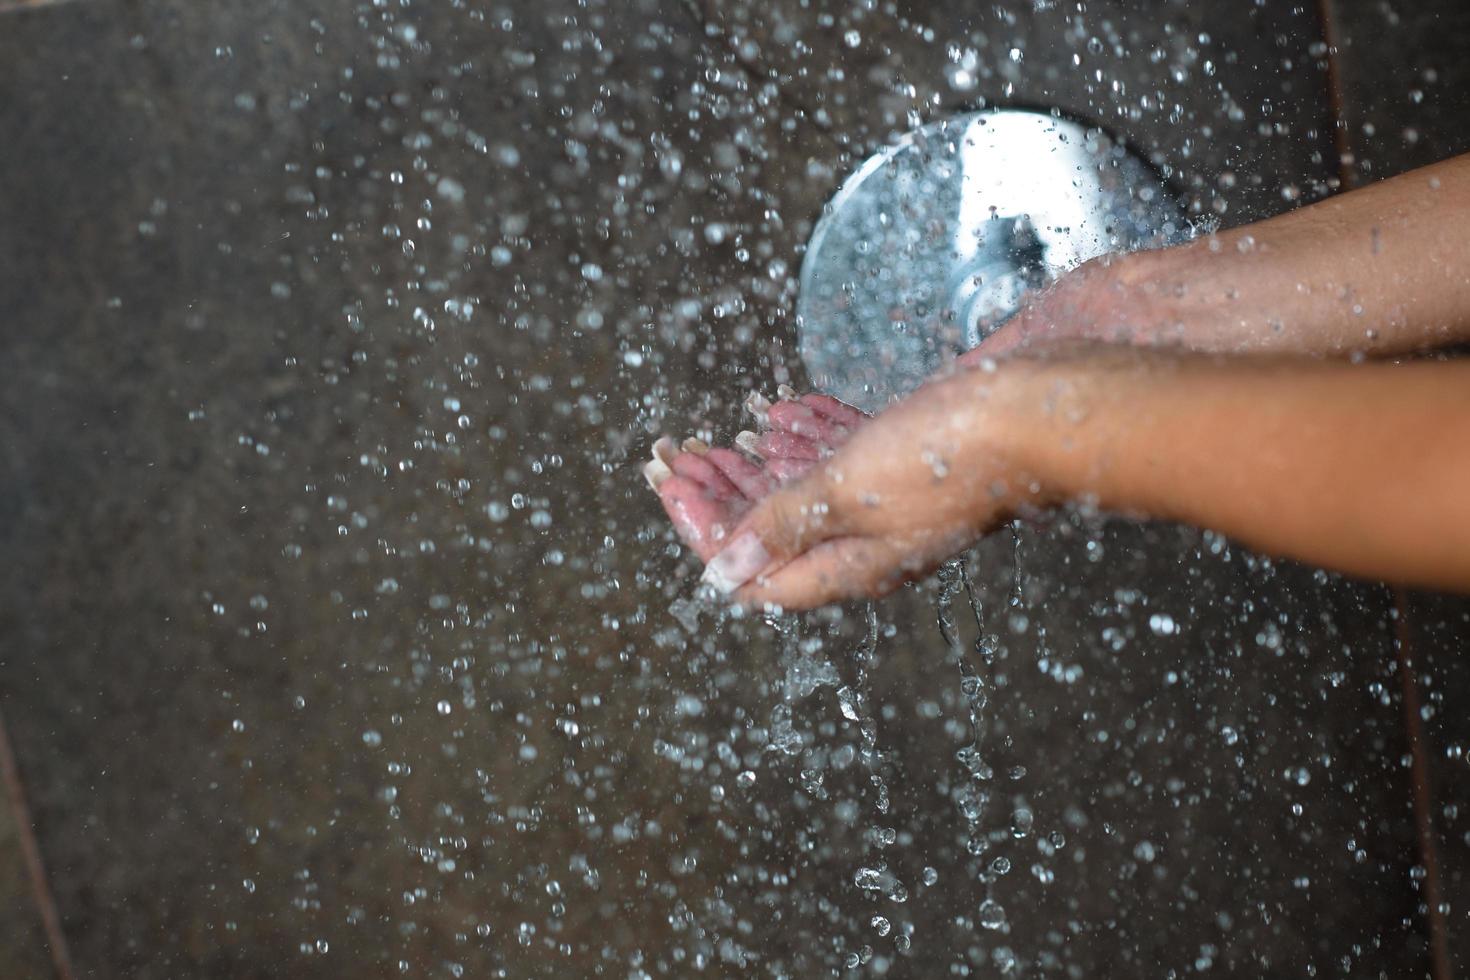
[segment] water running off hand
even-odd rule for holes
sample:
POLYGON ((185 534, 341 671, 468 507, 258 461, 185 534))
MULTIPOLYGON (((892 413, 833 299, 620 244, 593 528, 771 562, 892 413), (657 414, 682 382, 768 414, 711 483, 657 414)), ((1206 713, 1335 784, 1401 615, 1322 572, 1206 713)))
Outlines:
MULTIPOLYGON (((939 593, 936 597, 936 622, 959 672, 970 729, 970 742, 955 752, 963 774, 952 789, 952 797, 966 826, 965 848, 971 859, 967 869, 969 877, 985 885, 985 895, 978 908, 977 921, 985 929, 1000 930, 1006 927, 1006 911, 992 894, 995 878, 1009 870, 1010 860, 1002 855, 984 862, 991 840, 983 825, 991 801, 994 770, 984 756, 994 665, 999 649, 999 637, 986 630, 980 600, 963 558, 948 561, 938 572, 939 593), (963 588, 978 632, 972 648, 967 651, 955 623, 954 602, 963 588)), ((1020 526, 1013 524, 1013 579, 1007 602, 1012 617, 1019 616, 1023 603, 1020 526)))

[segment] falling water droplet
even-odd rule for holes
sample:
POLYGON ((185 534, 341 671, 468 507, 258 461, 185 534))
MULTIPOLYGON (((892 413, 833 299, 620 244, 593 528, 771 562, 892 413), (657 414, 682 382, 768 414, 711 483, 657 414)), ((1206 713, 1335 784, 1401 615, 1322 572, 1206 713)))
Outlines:
POLYGON ((998 930, 1006 925, 1006 913, 1004 908, 993 899, 988 898, 981 903, 978 912, 978 921, 981 926, 990 930, 998 930))

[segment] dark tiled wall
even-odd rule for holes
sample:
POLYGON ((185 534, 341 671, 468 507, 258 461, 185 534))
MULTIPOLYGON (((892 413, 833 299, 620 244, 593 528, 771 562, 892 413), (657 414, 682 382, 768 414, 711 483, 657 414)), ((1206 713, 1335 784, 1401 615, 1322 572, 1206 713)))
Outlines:
POLYGON ((0 941, 4 947, 4 963, 8 974, 22 979, 48 977, 55 975, 39 904, 34 893, 32 869, 27 866, 25 845, 22 840, 24 810, 18 811, 9 786, 0 785, 0 941))
MULTIPOLYGON (((826 16, 812 5, 654 2, 391 6, 272 2, 212 6, 159 1, 56 6, 0 19, 0 334, 6 342, 0 590, 1 687, 64 924, 82 974, 141 976, 432 976, 649 974, 826 973, 858 955, 904 976, 993 971, 1008 949, 1041 974, 1423 975, 1430 960, 1388 593, 1250 555, 1184 528, 1062 523, 1023 538, 1024 616, 1002 614, 1012 572, 1009 540, 987 541, 970 562, 1000 647, 987 744, 1004 782, 983 825, 1013 869, 987 888, 972 880, 951 790, 963 728, 956 676, 921 595, 888 603, 872 686, 893 811, 879 818, 870 773, 840 751, 861 741, 828 687, 786 704, 781 690, 800 658, 761 623, 687 634, 668 611, 691 574, 632 470, 654 431, 733 430, 743 389, 795 371, 790 312, 801 245, 840 175, 911 122, 982 104, 1054 105, 1107 126, 1151 157, 1195 212, 1236 224, 1328 191, 1339 173, 1322 27, 1313 8, 1192 4, 909 4, 826 16), (911 893, 902 904, 859 891, 854 870, 884 856, 911 893), (782 710, 806 748, 793 758, 763 749, 782 710), (1005 929, 975 928, 986 893, 1007 908, 1005 929)), ((1437 725, 1453 717, 1448 634, 1425 612, 1424 677, 1437 725)), ((803 632, 845 671, 861 616, 803 632)), ((35 919, 17 897, 7 976, 26 976, 35 919)), ((1345 101, 1396 121, 1408 115, 1353 93, 1373 88, 1342 58, 1345 101)), ((1419 124, 1419 154, 1454 130, 1443 108, 1419 124)), ((1445 889, 1460 888, 1453 821, 1444 813, 1445 889)), ((1449 106, 1449 64, 1418 106, 1449 106)))
MULTIPOLYGON (((1330 7, 1341 97, 1346 172, 1358 183, 1402 173, 1470 150, 1470 133, 1463 124, 1470 115, 1470 74, 1464 55, 1470 48, 1470 7, 1458 4, 1358 4, 1337 2, 1330 7)), ((1406 591, 1402 597, 1406 651, 1417 674, 1422 755, 1425 761, 1430 846, 1421 848, 1421 869, 1433 865, 1434 895, 1428 873, 1418 879, 1420 906, 1425 914, 1434 914, 1440 933, 1441 974, 1458 976, 1470 971, 1470 773, 1470 726, 1461 707, 1470 693, 1465 654, 1470 651, 1470 602, 1458 597, 1406 591)))

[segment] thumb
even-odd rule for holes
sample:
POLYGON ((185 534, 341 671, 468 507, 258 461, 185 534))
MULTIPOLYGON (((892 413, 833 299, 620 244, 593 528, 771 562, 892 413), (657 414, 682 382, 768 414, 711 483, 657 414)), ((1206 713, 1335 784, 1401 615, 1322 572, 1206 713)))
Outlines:
POLYGON ((839 533, 837 516, 833 511, 824 468, 818 467, 801 480, 768 496, 757 505, 736 528, 729 541, 707 564, 701 580, 727 596, 761 574, 778 568, 839 533))
POLYGON ((1028 345, 1044 328, 1040 327, 1027 315, 1027 311, 1023 310, 1005 322, 991 334, 983 339, 976 347, 961 356, 960 361, 968 365, 978 364, 981 359, 999 357, 1028 345))

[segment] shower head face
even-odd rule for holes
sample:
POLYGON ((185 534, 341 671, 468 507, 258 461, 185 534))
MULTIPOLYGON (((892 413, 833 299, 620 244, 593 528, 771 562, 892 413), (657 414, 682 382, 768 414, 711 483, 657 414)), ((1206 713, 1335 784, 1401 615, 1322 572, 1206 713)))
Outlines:
POLYGON ((815 228, 802 265, 797 312, 801 355, 815 386, 870 412, 917 386, 947 359, 973 347, 1016 312, 1025 295, 1094 256, 1157 246, 1184 239, 1188 230, 1176 201, 1148 165, 1100 130, 1045 113, 1005 109, 961 115, 920 128, 864 162, 840 187, 815 228))

